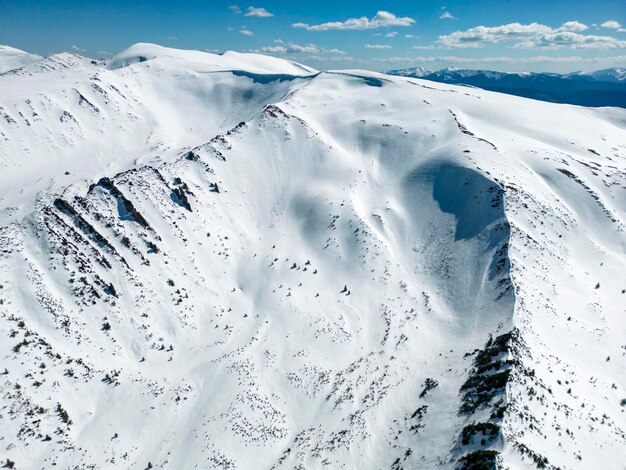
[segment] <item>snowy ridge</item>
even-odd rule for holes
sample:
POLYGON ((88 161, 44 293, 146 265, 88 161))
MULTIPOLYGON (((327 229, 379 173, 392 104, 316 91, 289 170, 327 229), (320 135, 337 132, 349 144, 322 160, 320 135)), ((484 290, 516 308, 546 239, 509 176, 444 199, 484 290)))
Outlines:
POLYGON ((37 55, 28 53, 24 51, 4 45, 0 45, 0 74, 40 61, 42 57, 37 55))
POLYGON ((3 152, 0 276, 0 339, 7 374, 0 375, 3 455, 19 468, 230 468, 471 468, 472 462, 498 462, 501 468, 618 468, 625 449, 624 295, 626 112, 548 104, 485 91, 360 71, 322 72, 260 56, 193 54, 137 44, 107 64, 90 63, 40 74, 0 76, 3 152))
MULTIPOLYGON (((31 201, 38 191, 46 191, 51 183, 65 185, 88 178, 95 178, 122 171, 144 161, 173 159, 182 148, 194 146, 250 117, 264 105, 279 99, 290 89, 290 81, 299 77, 295 74, 313 70, 268 57, 265 65, 254 65, 262 56, 252 54, 250 70, 234 69, 239 61, 245 60, 246 54, 225 54, 239 59, 226 59, 222 56, 199 52, 179 51, 147 45, 136 45, 119 55, 126 58, 138 55, 153 56, 162 51, 168 52, 157 60, 109 71, 103 64, 72 54, 58 54, 4 76, 0 105, 0 166, 3 170, 0 179, 5 190, 3 207, 17 208, 22 200, 31 201), (264 74, 272 79, 270 83, 254 80, 232 80, 233 73, 264 74), (184 61, 190 53, 192 60, 184 61), (51 182, 50 175, 58 178, 51 182)), ((24 205, 25 212, 31 210, 33 204, 24 205)), ((110 63, 120 62, 117 56, 110 63)))
POLYGON ((232 51, 228 51, 223 54, 218 54, 189 50, 182 50, 167 48, 153 44, 141 43, 134 45, 117 55, 107 63, 107 69, 113 69, 120 68, 150 60, 158 60, 178 63, 182 62, 184 68, 192 68, 199 72, 234 70, 245 70, 250 73, 271 74, 311 75, 317 72, 316 70, 292 61, 251 53, 240 53, 232 51))
POLYGON ((590 72, 580 72, 569 75, 587 78, 588 77, 598 80, 620 82, 626 80, 626 68, 622 67, 616 67, 590 72))

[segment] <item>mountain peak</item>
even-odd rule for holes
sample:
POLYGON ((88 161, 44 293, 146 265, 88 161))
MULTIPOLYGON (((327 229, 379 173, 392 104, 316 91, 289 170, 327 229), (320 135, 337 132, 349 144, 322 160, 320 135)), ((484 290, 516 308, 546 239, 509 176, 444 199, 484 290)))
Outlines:
POLYGON ((626 110, 560 105, 467 87, 359 70, 318 73, 297 63, 254 54, 214 54, 137 43, 107 64, 68 54, 55 55, 0 77, 0 365, 2 465, 14 468, 180 468, 227 469, 276 468, 441 469, 559 467, 621 468, 626 441, 624 365, 624 294, 626 207, 624 203, 626 110))
POLYGON ((107 64, 108 69, 116 69, 156 59, 162 63, 169 64, 174 67, 188 68, 200 72, 204 72, 224 70, 237 70, 262 74, 278 74, 307 75, 318 72, 316 70, 293 61, 252 53, 240 53, 232 51, 227 51, 222 54, 218 54, 207 52, 170 48, 148 43, 137 43, 113 57, 107 64))
POLYGON ((0 45, 0 73, 10 71, 38 61, 42 59, 42 57, 34 54, 32 54, 16 48, 4 45, 0 45))

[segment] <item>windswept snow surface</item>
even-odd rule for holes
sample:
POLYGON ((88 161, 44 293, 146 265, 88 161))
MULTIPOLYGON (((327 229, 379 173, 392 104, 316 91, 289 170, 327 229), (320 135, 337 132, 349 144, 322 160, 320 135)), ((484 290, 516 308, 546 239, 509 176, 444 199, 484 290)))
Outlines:
POLYGON ((253 54, 211 54, 139 44, 105 63, 65 53, 0 76, 0 344, 5 372, 0 377, 0 457, 24 468, 467 468, 475 461, 504 468, 619 468, 626 459, 626 326, 625 317, 626 111, 550 104, 496 93, 362 71, 319 72, 295 63, 253 54))
POLYGON ((24 51, 4 45, 0 45, 0 74, 25 66, 29 64, 37 62, 43 59, 42 57, 37 55, 28 53, 24 51))

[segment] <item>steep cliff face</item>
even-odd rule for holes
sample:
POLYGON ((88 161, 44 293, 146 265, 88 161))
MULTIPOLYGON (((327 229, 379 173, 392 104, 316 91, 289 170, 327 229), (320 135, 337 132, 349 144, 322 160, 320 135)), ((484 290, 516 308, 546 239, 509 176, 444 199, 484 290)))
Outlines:
POLYGON ((0 376, 3 456, 20 468, 297 468, 469 468, 478 462, 509 468, 616 466, 623 456, 625 383, 623 303, 625 180, 624 112, 550 105, 504 95, 358 71, 320 73, 298 64, 252 55, 213 55, 138 44, 105 65, 74 57, 50 58, 64 67, 35 64, 1 77, 3 190, 0 265, 0 341, 6 372, 0 376))

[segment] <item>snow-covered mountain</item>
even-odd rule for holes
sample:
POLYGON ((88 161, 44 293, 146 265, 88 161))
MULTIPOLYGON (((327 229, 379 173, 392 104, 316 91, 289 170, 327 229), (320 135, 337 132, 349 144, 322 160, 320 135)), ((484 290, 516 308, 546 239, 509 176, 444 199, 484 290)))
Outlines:
POLYGON ((420 67, 387 71, 391 75, 425 79, 442 83, 461 84, 514 95, 552 102, 574 104, 588 106, 617 106, 626 108, 626 68, 612 68, 589 73, 585 72, 576 72, 567 74, 516 72, 503 72, 487 70, 460 69, 453 67, 449 67, 436 71, 425 70, 420 67))
POLYGON ((600 81, 621 82, 626 81, 626 68, 622 67, 615 67, 613 68, 604 69, 591 72, 578 72, 573 74, 569 74, 570 77, 589 78, 600 81))
POLYGON ((625 191, 626 175, 626 110, 585 108, 547 103, 481 90, 356 70, 320 72, 293 62, 252 54, 217 55, 137 44, 106 63, 70 54, 55 55, 0 76, 0 343, 3 373, 0 377, 0 458, 15 468, 391 468, 579 468, 621 468, 626 453, 625 191))
POLYGON ((415 78, 420 78, 433 73, 433 70, 428 69, 421 67, 411 67, 411 68, 391 70, 387 72, 392 75, 412 77, 415 78))
POLYGON ((0 45, 0 73, 3 73, 44 59, 40 56, 28 53, 24 51, 4 45, 0 45))

